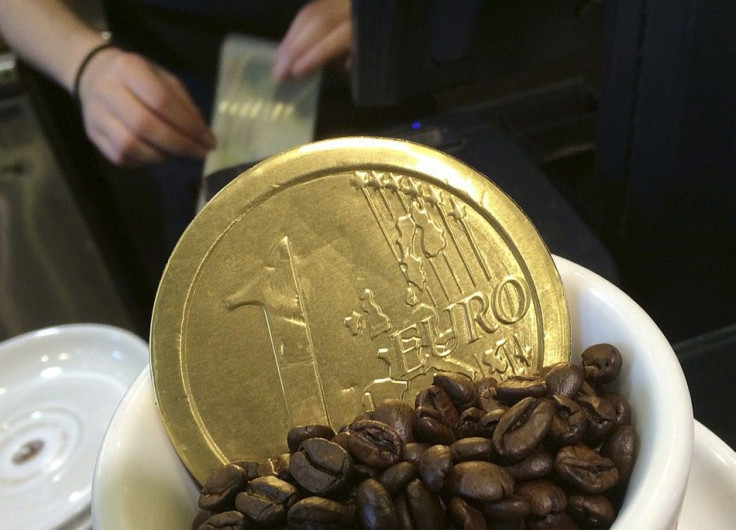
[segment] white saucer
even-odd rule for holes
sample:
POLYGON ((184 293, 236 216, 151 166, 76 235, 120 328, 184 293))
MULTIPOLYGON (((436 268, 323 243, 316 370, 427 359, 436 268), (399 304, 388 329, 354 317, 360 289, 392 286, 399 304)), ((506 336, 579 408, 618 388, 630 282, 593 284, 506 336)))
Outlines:
POLYGON ((1 526, 11 528, 88 528, 92 477, 96 459, 104 433, 117 406, 132 382, 148 361, 148 345, 137 336, 116 327, 93 324, 81 324, 47 328, 22 335, 0 343, 0 507, 3 516, 1 526))
POLYGON ((733 528, 736 523, 736 452, 707 428, 696 421, 695 423, 693 452, 689 478, 679 523, 678 530, 721 529, 733 528))

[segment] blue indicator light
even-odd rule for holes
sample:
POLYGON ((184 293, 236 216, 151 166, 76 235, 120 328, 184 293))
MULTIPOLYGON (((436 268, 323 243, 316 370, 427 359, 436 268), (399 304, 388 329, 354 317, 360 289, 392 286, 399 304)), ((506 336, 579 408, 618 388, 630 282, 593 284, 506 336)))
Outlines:
POLYGON ((417 121, 411 124, 412 129, 416 130, 420 128, 421 126, 421 122, 417 121))

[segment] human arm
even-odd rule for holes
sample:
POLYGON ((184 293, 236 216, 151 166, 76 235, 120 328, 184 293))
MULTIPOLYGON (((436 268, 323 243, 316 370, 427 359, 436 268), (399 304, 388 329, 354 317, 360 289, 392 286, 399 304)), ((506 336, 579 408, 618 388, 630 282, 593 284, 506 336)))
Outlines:
POLYGON ((103 37, 86 25, 58 0, 0 0, 0 30, 9 46, 26 61, 53 79, 68 91, 72 91, 76 69, 88 51, 103 42, 103 37))
MULTIPOLYGON (((78 97, 81 105, 87 135, 110 160, 121 165, 136 165, 159 162, 171 156, 203 158, 215 142, 201 114, 180 82, 169 73, 142 57, 113 46, 96 54, 87 64, 80 79, 78 97)), ((71 93, 74 89, 75 78, 80 65, 90 51, 104 42, 101 36, 82 22, 58 0, 0 0, 0 29, 9 45, 23 59, 53 79, 71 93)))
POLYGON ((330 62, 348 59, 352 42, 352 29, 350 0, 314 0, 302 8, 292 22, 279 47, 273 73, 274 78, 281 81, 291 76, 298 78, 305 76, 321 66, 330 62))

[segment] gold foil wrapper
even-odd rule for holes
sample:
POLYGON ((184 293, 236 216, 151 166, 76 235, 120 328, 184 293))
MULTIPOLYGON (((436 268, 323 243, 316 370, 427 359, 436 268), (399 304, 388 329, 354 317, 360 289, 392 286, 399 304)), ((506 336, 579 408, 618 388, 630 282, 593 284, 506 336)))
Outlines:
POLYGON ((274 156, 238 177, 200 211, 175 248, 161 281, 154 310, 151 334, 153 379, 163 423, 184 464, 200 482, 223 461, 260 460, 286 451, 285 438, 292 425, 327 423, 337 430, 388 397, 413 402, 416 391, 429 385, 437 372, 461 372, 475 378, 537 372, 542 366, 569 360, 570 333, 567 308, 559 275, 545 245, 524 213, 486 177, 443 153, 410 142, 371 138, 345 138, 315 143, 274 156))

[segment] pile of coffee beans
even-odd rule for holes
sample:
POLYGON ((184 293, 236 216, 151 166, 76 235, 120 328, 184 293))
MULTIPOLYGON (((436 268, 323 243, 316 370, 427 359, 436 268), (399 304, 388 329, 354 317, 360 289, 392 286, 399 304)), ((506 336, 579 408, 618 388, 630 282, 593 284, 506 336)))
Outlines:
POLYGON ((618 377, 622 363, 620 351, 610 344, 596 344, 582 352, 582 364, 562 363, 546 368, 541 374, 512 376, 500 383, 490 377, 474 381, 461 374, 438 373, 432 385, 417 394, 414 408, 400 400, 388 400, 335 433, 330 426, 312 425, 293 428, 287 435, 288 452, 261 462, 230 463, 212 473, 202 488, 193 530, 265 528, 326 529, 360 528, 373 529, 598 529, 611 527, 635 460, 636 434, 631 426, 631 407, 622 396, 606 391, 606 386, 618 377))

